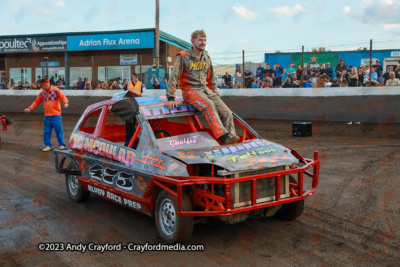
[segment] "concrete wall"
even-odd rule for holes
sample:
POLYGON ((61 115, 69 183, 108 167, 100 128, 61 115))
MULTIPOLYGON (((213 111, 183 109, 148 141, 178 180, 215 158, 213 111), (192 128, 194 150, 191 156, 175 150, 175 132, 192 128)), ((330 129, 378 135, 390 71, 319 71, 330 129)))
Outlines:
MULTIPOLYGON (((370 88, 299 88, 277 89, 224 89, 219 91, 223 100, 232 110, 244 119, 272 119, 312 121, 320 120, 335 121, 385 122, 400 123, 400 87, 372 87, 370 88)), ((63 90, 68 99, 71 106, 67 109, 62 108, 64 113, 70 113, 81 114, 90 104, 109 99, 119 90, 105 91, 63 90)), ((4 113, 11 112, 21 112, 33 102, 40 91, 29 90, 25 91, 19 90, 0 90, 0 112, 4 113)), ((147 90, 143 96, 158 96, 165 95, 165 90, 147 90)), ((43 113, 42 105, 31 112, 43 113)), ((179 89, 177 96, 182 92, 179 89)))

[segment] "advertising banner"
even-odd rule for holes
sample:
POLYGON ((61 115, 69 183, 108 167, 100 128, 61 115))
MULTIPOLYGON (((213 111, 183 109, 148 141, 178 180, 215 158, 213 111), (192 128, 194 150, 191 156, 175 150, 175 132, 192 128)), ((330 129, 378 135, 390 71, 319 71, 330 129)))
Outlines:
POLYGON ((0 53, 12 53, 33 52, 49 52, 62 51, 66 51, 67 47, 67 37, 63 36, 52 36, 50 37, 35 37, 13 38, 0 38, 0 53))
POLYGON ((138 32, 134 33, 128 33, 110 34, 88 35, 67 36, 68 47, 68 51, 100 50, 117 49, 133 49, 150 48, 154 48, 154 32, 138 32))

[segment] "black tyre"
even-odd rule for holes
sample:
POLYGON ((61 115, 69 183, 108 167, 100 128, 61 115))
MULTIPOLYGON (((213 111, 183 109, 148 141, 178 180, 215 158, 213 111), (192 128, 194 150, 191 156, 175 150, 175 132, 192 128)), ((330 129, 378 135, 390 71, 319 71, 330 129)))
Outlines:
MULTIPOLYGON (((76 175, 67 175, 66 173, 66 177, 65 179, 67 192, 69 196, 69 198, 75 202, 82 202, 86 201, 89 197, 90 193, 85 190, 84 189, 76 175)), ((68 168, 71 169, 75 169, 74 164, 71 163, 68 168)))
MULTIPOLYGON (((299 201, 288 203, 283 205, 279 211, 276 214, 277 217, 284 220, 293 220, 300 216, 303 213, 304 209, 304 199, 299 201)), ((290 183, 294 183, 297 184, 297 183, 296 179, 291 176, 289 177, 290 183)))
MULTIPOLYGON (((157 230, 160 237, 168 244, 181 243, 187 242, 190 238, 192 234, 193 228, 193 217, 181 216, 177 215, 178 208, 177 207, 177 199, 165 191, 162 191, 158 196, 156 201, 155 212, 155 218, 157 230)), ((183 192, 182 199, 182 205, 183 211, 191 211, 192 207, 191 203, 187 194, 183 192)))

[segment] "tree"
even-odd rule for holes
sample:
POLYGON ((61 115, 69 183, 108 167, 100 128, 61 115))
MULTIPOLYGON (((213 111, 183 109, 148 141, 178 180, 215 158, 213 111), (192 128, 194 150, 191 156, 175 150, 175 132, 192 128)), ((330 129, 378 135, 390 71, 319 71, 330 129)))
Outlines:
POLYGON ((313 53, 322 52, 327 52, 331 50, 327 50, 325 47, 319 47, 317 48, 311 48, 311 52, 313 53))
POLYGON ((276 54, 278 54, 283 53, 279 50, 276 50, 275 53, 276 54))

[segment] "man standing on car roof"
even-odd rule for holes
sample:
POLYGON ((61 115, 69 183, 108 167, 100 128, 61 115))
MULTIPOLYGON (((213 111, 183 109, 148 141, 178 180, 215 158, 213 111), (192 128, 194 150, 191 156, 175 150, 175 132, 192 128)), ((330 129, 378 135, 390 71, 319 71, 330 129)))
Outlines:
POLYGON ((166 89, 166 93, 168 101, 166 107, 171 110, 177 106, 175 99, 176 86, 179 78, 181 85, 183 99, 187 102, 195 107, 203 113, 214 134, 215 138, 221 141, 221 144, 233 144, 239 141, 239 138, 236 134, 234 125, 232 112, 221 99, 219 94, 210 57, 207 53, 204 53, 206 45, 206 35, 204 30, 195 30, 191 36, 191 40, 193 47, 185 51, 182 51, 176 56, 171 76, 166 89))
POLYGON ((52 150, 51 139, 52 130, 54 127, 59 145, 59 149, 65 149, 65 147, 63 131, 61 115, 61 107, 60 100, 64 103, 64 107, 67 108, 68 106, 68 100, 64 94, 58 88, 51 85, 48 79, 41 79, 40 84, 42 90, 30 107, 25 109, 24 112, 28 113, 35 108, 42 102, 45 111, 44 122, 43 140, 46 147, 42 151, 46 152, 52 150))

